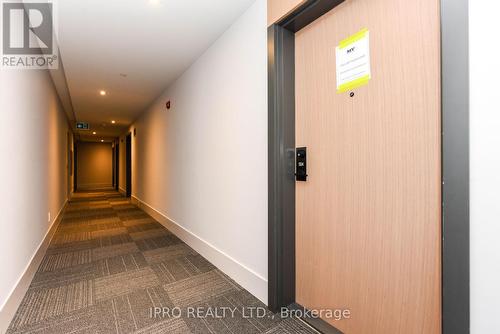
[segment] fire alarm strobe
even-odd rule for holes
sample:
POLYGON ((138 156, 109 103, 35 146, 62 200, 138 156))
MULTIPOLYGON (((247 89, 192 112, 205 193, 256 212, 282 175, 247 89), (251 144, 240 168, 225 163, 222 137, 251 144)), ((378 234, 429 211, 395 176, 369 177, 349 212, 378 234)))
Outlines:
POLYGON ((171 104, 170 100, 166 102, 166 108, 169 109, 170 109, 171 105, 171 104))

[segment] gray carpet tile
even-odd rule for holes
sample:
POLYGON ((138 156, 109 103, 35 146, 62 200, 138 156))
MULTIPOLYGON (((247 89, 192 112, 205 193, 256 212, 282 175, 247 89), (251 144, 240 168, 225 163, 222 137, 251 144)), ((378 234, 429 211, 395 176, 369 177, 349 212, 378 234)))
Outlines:
POLYGON ((269 334, 288 333, 316 333, 297 319, 282 319, 268 311, 261 302, 225 275, 208 261, 119 193, 110 191, 76 193, 70 202, 35 276, 10 325, 7 333, 59 334, 132 333, 139 334, 172 333, 176 334, 193 333, 265 333, 269 334), (207 310, 234 309, 226 318, 209 315, 201 318, 188 311, 196 308, 207 310), (245 309, 264 309, 264 316, 257 317, 245 313, 245 309), (155 310, 170 310, 160 316, 152 316, 155 310), (177 308, 178 314, 168 313, 177 308))
POLYGON ((51 255, 64 253, 81 251, 86 250, 90 250, 99 247, 101 243, 99 239, 90 239, 92 240, 87 240, 79 242, 68 243, 64 244, 56 244, 52 243, 47 250, 46 255, 51 255))
POLYGON ((136 241, 139 240, 143 239, 147 239, 164 235, 170 234, 171 233, 167 230, 161 227, 162 228, 152 229, 144 231, 130 233, 131 238, 136 241))
POLYGON ((90 262, 90 263, 74 266, 60 270, 40 272, 40 270, 34 278, 30 287, 30 290, 42 289, 46 289, 82 281, 92 280, 96 278, 101 277, 107 274, 109 275, 109 267, 100 262, 90 262))
POLYGON ((98 239, 100 247, 104 247, 123 244, 128 243, 132 243, 133 241, 130 235, 128 234, 118 234, 120 235, 105 236, 98 239))
POLYGON ((93 282, 85 280, 65 285, 62 285, 45 289, 38 289, 28 291, 18 312, 12 324, 15 328, 40 322, 48 318, 84 308, 94 305, 93 286, 93 282))
POLYGON ((126 254, 104 259, 100 261, 100 265, 104 273, 108 275, 112 275, 128 271, 140 269, 149 266, 143 254, 139 252, 136 253, 132 253, 126 254))
POLYGON ((91 239, 97 239, 103 237, 111 236, 124 235, 129 233, 125 227, 111 227, 113 228, 99 230, 91 232, 91 239))
POLYGON ((147 261, 152 264, 176 259, 177 258, 188 255, 193 255, 197 253, 184 243, 180 243, 175 245, 167 247, 159 248, 152 250, 144 251, 143 253, 147 261))
POLYGON ((198 305, 201 301, 225 294, 239 289, 239 287, 228 279, 217 270, 213 270, 208 272, 191 277, 175 282, 167 284, 163 286, 174 303, 176 305, 183 307, 198 305))
POLYGON ((144 218, 128 220, 123 222, 123 225, 127 227, 129 226, 142 225, 140 224, 154 223, 155 221, 151 218, 147 217, 149 218, 144 218))
POLYGON ((259 302, 245 290, 237 290, 210 298, 206 298, 200 301, 196 306, 206 309, 221 309, 231 310, 231 316, 222 317, 192 318, 184 317, 185 320, 192 332, 199 332, 203 333, 207 332, 220 333, 262 333, 278 325, 281 320, 269 311, 259 316, 253 317, 249 316, 250 310, 243 311, 244 309, 238 306, 260 306, 259 302), (249 303, 234 302, 240 299, 249 303))
POLYGON ((86 250, 72 251, 64 253, 53 254, 49 254, 45 256, 39 268, 40 273, 41 272, 58 270, 74 266, 88 263, 92 262, 92 249, 88 249, 86 250))
POLYGON ((155 222, 148 222, 150 223, 141 224, 137 224, 130 226, 128 226, 126 227, 129 233, 140 232, 149 230, 154 229, 162 228, 162 227, 159 223, 155 222))
POLYGON ((140 250, 143 251, 151 250, 159 248, 167 247, 182 243, 182 241, 178 238, 172 234, 156 236, 155 237, 136 240, 135 242, 140 250))
POLYGON ((167 284, 182 280, 203 273, 213 270, 215 267, 209 262, 199 255, 190 255, 184 256, 168 261, 152 264, 150 264, 162 283, 167 284))
MULTIPOLYGON (((133 242, 128 242, 126 243, 122 243, 110 245, 98 248, 92 249, 92 256, 93 260, 97 260, 112 257, 126 254, 134 252, 134 253, 139 251, 137 245, 133 242)), ((107 237, 110 238, 112 237, 107 237)))
POLYGON ((70 333, 79 334, 97 334, 118 333, 116 329, 115 320, 109 311, 111 308, 111 300, 107 302, 95 305, 49 318, 39 322, 15 328, 12 323, 8 333, 17 334, 66 334, 70 333))
POLYGON ((270 329, 265 332, 265 334, 317 334, 318 332, 314 330, 310 327, 306 325, 301 321, 293 318, 288 318, 280 322, 277 326, 270 329))
POLYGON ((124 295, 139 289, 153 287, 159 285, 159 281, 153 270, 149 267, 145 267, 116 274, 109 276, 99 278, 95 280, 95 296, 98 301, 109 299, 112 297, 124 295))
POLYGON ((82 232, 65 233, 63 234, 59 233, 55 234, 53 238, 53 242, 55 245, 59 244, 72 243, 76 242, 81 241, 91 240, 91 232, 84 231, 82 232))

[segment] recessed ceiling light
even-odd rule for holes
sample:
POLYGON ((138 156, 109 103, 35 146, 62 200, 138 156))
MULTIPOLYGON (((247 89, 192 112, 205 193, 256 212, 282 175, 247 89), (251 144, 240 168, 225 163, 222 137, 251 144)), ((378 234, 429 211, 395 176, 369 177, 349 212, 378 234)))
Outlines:
POLYGON ((114 120, 112 120, 111 123, 114 124, 117 122, 114 120))
POLYGON ((160 4, 160 0, 149 0, 149 4, 152 5, 158 5, 160 4))
POLYGON ((105 96, 107 94, 105 90, 101 90, 100 93, 101 96, 105 96))
POLYGON ((96 135, 96 134, 95 130, 92 134, 95 135, 96 135))

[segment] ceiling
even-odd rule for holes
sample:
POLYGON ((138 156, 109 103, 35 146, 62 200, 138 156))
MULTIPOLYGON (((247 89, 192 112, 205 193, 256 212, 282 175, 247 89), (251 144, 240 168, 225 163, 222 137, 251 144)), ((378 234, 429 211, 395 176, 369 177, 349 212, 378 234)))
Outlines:
POLYGON ((108 140, 122 134, 133 121, 178 77, 249 7, 254 0, 68 0, 58 1, 58 42, 67 85, 64 89, 70 98, 75 120, 90 123, 90 131, 80 131, 80 139, 108 140), (100 95, 101 90, 107 91, 105 96, 100 95), (113 119, 117 124, 110 124, 113 119))

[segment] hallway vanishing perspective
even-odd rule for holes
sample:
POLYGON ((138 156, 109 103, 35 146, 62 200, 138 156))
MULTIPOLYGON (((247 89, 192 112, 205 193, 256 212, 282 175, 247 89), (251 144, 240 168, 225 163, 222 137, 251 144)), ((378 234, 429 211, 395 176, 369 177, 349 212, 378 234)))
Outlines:
POLYGON ((247 317, 241 310, 257 308, 264 310, 266 306, 216 268, 161 225, 117 192, 80 192, 75 194, 67 209, 27 293, 12 322, 8 333, 223 333, 316 333, 301 322, 292 318, 282 320, 267 311, 266 317, 247 317), (215 308, 236 310, 234 316, 208 319, 191 317, 186 310, 208 311, 215 308), (177 306, 182 312, 182 316, 153 316, 155 308, 168 308, 172 311, 177 306))
POLYGON ((490 42, 500 1, 445 0, 0 0, 0 177, 0 334, 500 334, 500 233, 498 195, 500 187, 500 103, 496 80, 500 75, 500 44, 490 42))

